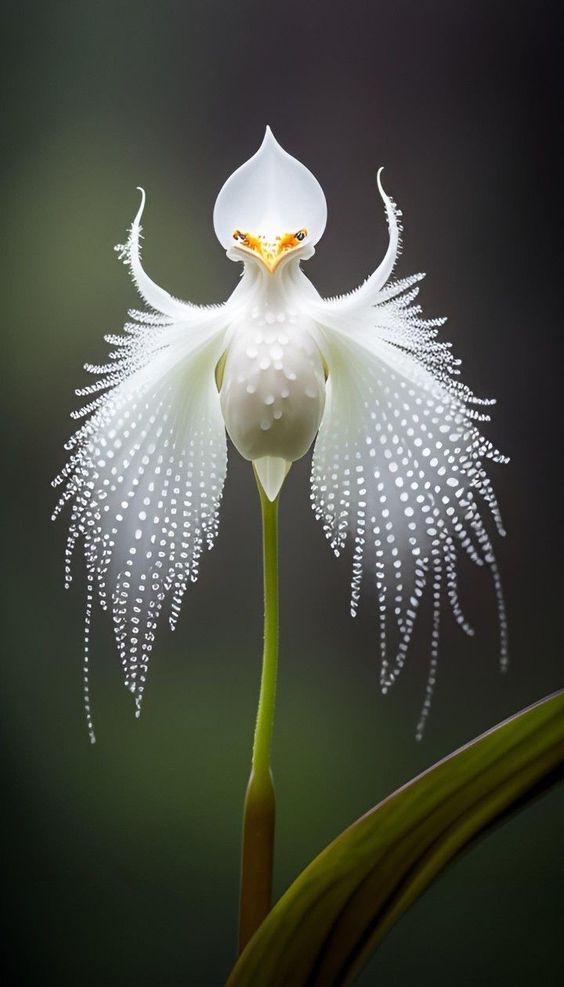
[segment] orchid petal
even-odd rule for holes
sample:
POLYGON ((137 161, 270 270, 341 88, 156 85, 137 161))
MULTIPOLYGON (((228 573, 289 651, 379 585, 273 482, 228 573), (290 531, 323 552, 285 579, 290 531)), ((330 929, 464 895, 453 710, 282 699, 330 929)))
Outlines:
POLYGON ((144 211, 146 199, 145 191, 141 188, 137 188, 141 193, 141 201, 138 211, 132 224, 127 242, 123 245, 117 245, 115 249, 121 258, 130 269, 135 284, 141 296, 147 304, 158 312, 175 319, 186 315, 189 310, 193 308, 190 304, 175 298, 168 292, 156 284, 145 272, 141 264, 140 243, 142 233, 141 220, 144 211))
POLYGON ((276 140, 268 126, 263 141, 256 154, 233 173, 220 190, 215 205, 213 219, 216 235, 226 250, 233 246, 233 231, 240 229, 264 236, 270 240, 286 232, 307 228, 307 243, 314 244, 321 238, 326 224, 327 208, 324 193, 316 178, 304 165, 285 151, 276 140))
POLYGON ((486 460, 507 461, 480 432, 477 423, 489 417, 476 409, 493 402, 480 400, 456 378, 459 369, 448 344, 435 339, 442 319, 423 320, 419 306, 411 304, 417 292, 413 277, 384 288, 383 273, 390 274, 396 247, 392 243, 371 287, 364 286, 342 299, 322 301, 309 296, 307 310, 317 321, 323 340, 323 357, 328 370, 325 411, 314 450, 312 473, 313 507, 337 555, 347 540, 354 541, 351 613, 356 614, 364 570, 371 569, 376 579, 381 631, 381 681, 384 691, 394 682, 404 663, 425 585, 431 584, 434 610, 429 680, 418 733, 423 731, 436 675, 441 594, 444 584, 454 616, 466 632, 473 633, 460 608, 457 586, 457 556, 461 548, 478 564, 490 567, 498 605, 500 629, 500 661, 503 669, 507 664, 507 635, 502 589, 491 542, 483 517, 483 504, 491 513, 501 534, 503 527, 493 489, 485 470, 486 460), (391 654, 390 615, 395 625, 395 640, 391 654))
MULTIPOLYGON (((70 559, 76 542, 84 545, 88 584, 85 636, 85 699, 90 732, 94 739, 89 703, 87 674, 89 627, 95 592, 104 608, 110 605, 126 683, 140 709, 157 622, 167 598, 171 626, 175 626, 186 585, 197 578, 200 554, 205 546, 212 547, 218 524, 218 511, 226 470, 226 437, 214 371, 225 346, 225 311, 190 308, 190 323, 165 319, 128 324, 110 374, 102 378, 100 394, 75 416, 87 415, 86 421, 67 444, 72 456, 56 482, 65 482, 58 509, 70 500, 72 509, 67 551, 67 583, 70 579, 70 559)), ((81 391, 94 394, 97 384, 81 391)))
MULTIPOLYGON (((379 301, 379 294, 386 284, 394 268, 401 249, 401 236, 402 228, 400 222, 401 213, 392 199, 388 196, 384 190, 381 179, 383 168, 379 168, 377 179, 378 188, 384 204, 389 234, 389 242, 385 255, 377 269, 357 288, 349 294, 325 300, 326 310, 330 308, 336 312, 344 313, 358 310, 359 305, 368 306, 379 301)), ((422 275, 416 275, 410 278, 411 283, 421 279, 422 275)))

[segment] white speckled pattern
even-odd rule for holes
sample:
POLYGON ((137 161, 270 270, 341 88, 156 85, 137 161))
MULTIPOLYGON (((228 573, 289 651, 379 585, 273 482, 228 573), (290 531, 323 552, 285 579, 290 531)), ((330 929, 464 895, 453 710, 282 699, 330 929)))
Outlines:
POLYGON ((311 334, 312 324, 294 309, 266 302, 249 310, 234 327, 233 340, 229 348, 221 387, 221 406, 228 434, 243 458, 254 460, 264 456, 277 456, 291 463, 303 456, 310 446, 318 430, 325 404, 325 378, 321 354, 311 334))

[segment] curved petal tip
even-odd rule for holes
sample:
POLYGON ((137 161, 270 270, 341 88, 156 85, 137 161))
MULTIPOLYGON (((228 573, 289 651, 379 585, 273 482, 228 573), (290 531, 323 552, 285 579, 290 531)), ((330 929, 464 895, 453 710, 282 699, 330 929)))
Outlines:
POLYGON ((378 170, 377 175, 377 182, 378 188, 381 196, 385 201, 388 197, 384 189, 382 183, 381 176, 385 166, 381 166, 378 170))
POLYGON ((139 226, 142 215, 144 211, 146 200, 146 194, 143 188, 138 186, 137 190, 141 192, 141 202, 133 223, 134 226, 139 226))

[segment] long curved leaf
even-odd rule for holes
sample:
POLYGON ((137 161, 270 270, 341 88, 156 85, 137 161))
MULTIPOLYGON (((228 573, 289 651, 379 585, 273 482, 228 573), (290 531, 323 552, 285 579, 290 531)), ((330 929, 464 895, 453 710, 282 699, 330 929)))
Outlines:
POLYGON ((245 949, 228 979, 227 987, 333 987, 350 984, 387 931, 452 858, 481 833, 564 774, 564 691, 549 697, 523 711, 468 744, 408 783, 350 826, 307 867, 284 894, 245 949))

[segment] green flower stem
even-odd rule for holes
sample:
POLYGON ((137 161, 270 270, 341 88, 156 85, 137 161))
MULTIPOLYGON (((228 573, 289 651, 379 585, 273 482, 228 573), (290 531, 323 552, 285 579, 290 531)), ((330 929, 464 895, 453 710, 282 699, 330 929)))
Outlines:
POLYGON ((255 729, 251 771, 244 806, 241 876, 239 947, 241 952, 271 909, 275 818, 275 796, 270 762, 276 692, 279 639, 278 566, 278 498, 273 502, 269 501, 257 477, 261 506, 263 542, 264 616, 264 641, 260 692, 255 729))

